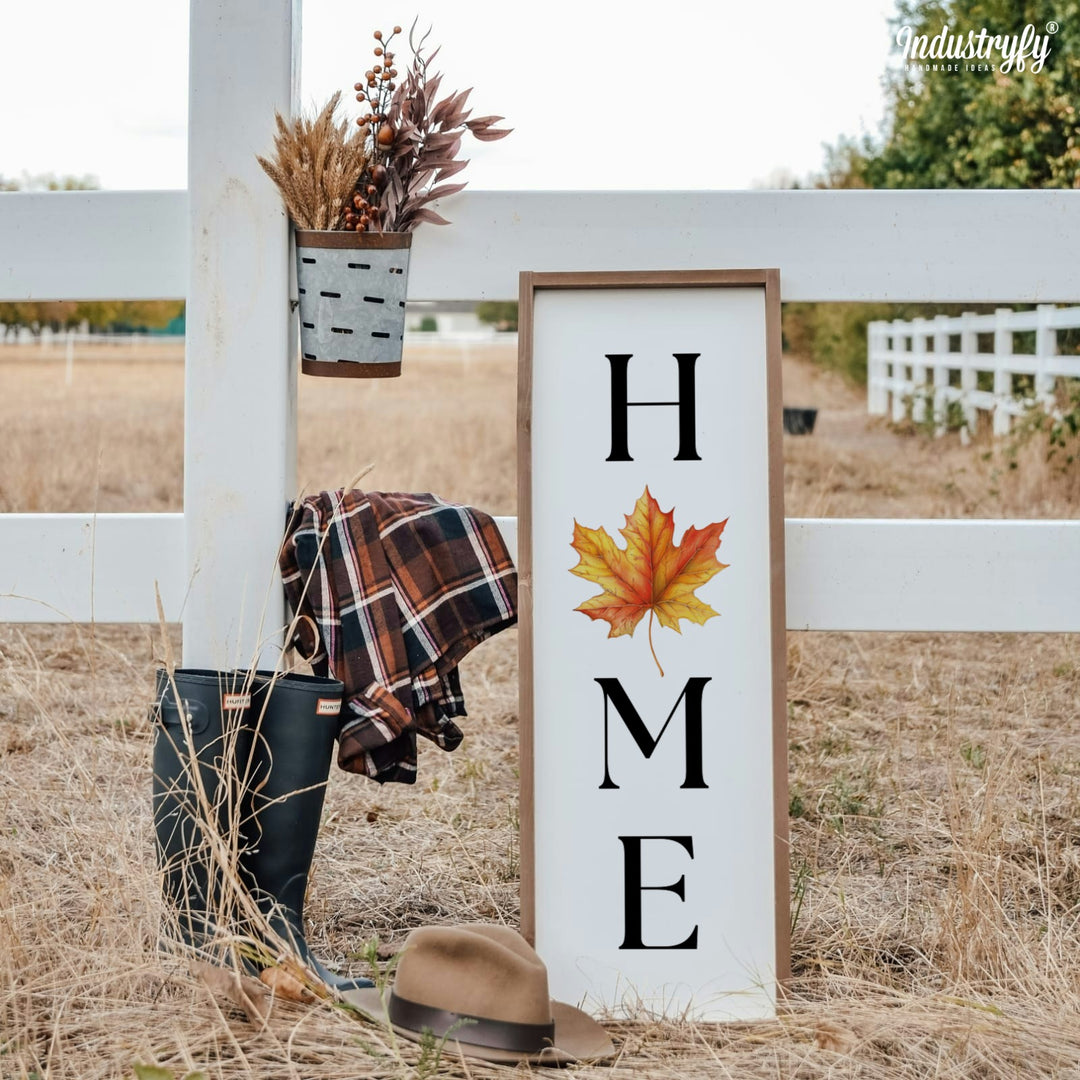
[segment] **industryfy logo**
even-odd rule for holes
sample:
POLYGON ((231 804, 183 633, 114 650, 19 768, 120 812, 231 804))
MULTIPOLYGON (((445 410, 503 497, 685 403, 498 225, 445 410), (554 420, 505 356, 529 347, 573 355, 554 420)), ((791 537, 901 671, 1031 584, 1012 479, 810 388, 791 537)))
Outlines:
POLYGON ((1040 73, 1051 50, 1051 37, 1060 29, 1057 22, 1049 21, 1041 34, 1030 22, 1017 34, 992 34, 985 27, 977 31, 953 32, 947 23, 936 36, 916 34, 910 25, 903 25, 896 34, 896 43, 903 49, 903 59, 909 70, 952 72, 969 71, 995 71, 1007 74, 1012 71, 1040 73))

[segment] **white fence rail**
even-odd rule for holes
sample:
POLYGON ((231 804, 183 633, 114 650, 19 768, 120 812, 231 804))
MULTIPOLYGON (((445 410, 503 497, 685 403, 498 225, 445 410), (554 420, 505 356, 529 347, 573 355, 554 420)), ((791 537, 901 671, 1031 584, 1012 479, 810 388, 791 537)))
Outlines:
MULTIPOLYGON (((1080 562, 1080 525, 1070 521, 968 521, 788 519, 786 523, 786 617, 789 630, 992 631, 1074 632, 1080 629, 1076 567, 1080 562)), ((169 619, 185 619, 190 580, 186 557, 183 514, 17 514, 0 517, 0 622, 157 622, 153 584, 158 582, 169 619)), ((495 519, 516 558, 517 519, 503 516, 495 519)), ((270 582, 271 566, 254 567, 253 580, 265 592, 270 582)))
POLYGON ((914 422, 931 422, 939 435, 947 429, 950 404, 959 404, 964 429, 974 432, 979 410, 991 413, 994 434, 1008 434, 1012 418, 1039 404, 1052 412, 1057 378, 1080 378, 1080 355, 1059 355, 1058 330, 1080 328, 1080 307, 1059 308, 1052 304, 1040 304, 1034 311, 1015 311, 1006 307, 984 315, 967 312, 958 317, 938 316, 932 319, 877 321, 868 325, 868 410, 873 415, 890 415, 896 422, 905 418, 910 408, 914 422), (1016 334, 1033 334, 1033 352, 1016 352, 1016 334), (980 351, 979 335, 992 335, 992 351, 980 351), (992 376, 992 389, 979 388, 979 373, 992 376), (1015 376, 1028 376, 1025 387, 1017 387, 1015 376))
MULTIPOLYGON (((270 143, 274 108, 288 114, 296 93, 300 0, 190 0, 189 192, 84 192, 0 195, 0 300, 188 298, 185 371, 185 498, 183 515, 0 515, 0 620, 155 621, 154 582, 159 582, 167 616, 184 622, 184 662, 220 667, 250 658, 257 643, 275 643, 283 606, 269 579, 294 475, 296 346, 289 309, 289 240, 277 194, 254 160, 270 143)), ((410 297, 420 300, 515 299, 519 270, 682 269, 780 267, 785 300, 1076 303, 1080 297, 1080 191, 770 192, 467 192, 446 202, 452 227, 420 229, 413 244, 410 297), (994 258, 977 243, 994 221, 994 258)), ((1080 630, 1080 522, 787 521, 787 625, 798 629, 907 630, 1080 630)), ((517 522, 500 522, 513 541, 517 522)))
MULTIPOLYGON (((1080 303, 1080 191, 843 191, 608 192, 466 191, 440 204, 453 225, 417 230, 411 252, 409 292, 413 300, 516 300, 518 270, 780 267, 784 301, 935 301, 943 303, 1080 303), (994 256, 988 259, 970 240, 984 233, 987 221, 994 221, 994 256), (1033 223, 1046 223, 1037 245, 1029 242, 1033 223)), ((9 193, 0 196, 0 299, 173 299, 187 295, 189 195, 188 191, 9 193)), ((265 151, 272 131, 259 114, 234 118, 219 110, 216 121, 233 125, 238 133, 237 159, 265 151)), ((233 70, 259 72, 251 51, 234 58, 233 70)), ((270 181, 256 173, 248 181, 260 188, 270 181)), ((193 186, 210 180, 192 169, 193 186)), ((254 17, 261 10, 255 0, 245 0, 254 17)))

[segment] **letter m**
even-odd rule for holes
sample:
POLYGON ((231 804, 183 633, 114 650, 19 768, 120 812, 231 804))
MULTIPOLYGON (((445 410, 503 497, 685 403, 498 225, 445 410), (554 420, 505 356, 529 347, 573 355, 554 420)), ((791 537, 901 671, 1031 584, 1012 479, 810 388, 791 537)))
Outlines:
POLYGON ((708 677, 691 677, 687 681, 658 734, 654 738, 617 678, 598 678, 594 680, 600 685, 604 700, 604 778, 599 789, 616 789, 620 786, 611 779, 609 768, 609 704, 614 707, 645 758, 650 759, 681 703, 685 700, 685 727, 686 771, 682 789, 703 789, 708 787, 703 778, 702 728, 702 701, 705 685, 712 680, 708 677))

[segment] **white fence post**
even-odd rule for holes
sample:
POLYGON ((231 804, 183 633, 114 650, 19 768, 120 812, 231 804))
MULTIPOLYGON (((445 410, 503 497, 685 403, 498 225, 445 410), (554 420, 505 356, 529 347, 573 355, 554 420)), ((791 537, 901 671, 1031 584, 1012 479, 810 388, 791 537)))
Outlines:
POLYGON ((1056 309, 1054 304, 1039 304, 1036 311, 1036 372, 1034 380, 1035 401, 1049 411, 1055 406, 1055 376, 1047 371, 1053 358, 1057 355, 1057 331, 1051 320, 1056 309))
POLYGON ((977 408, 970 395, 977 389, 978 381, 977 358, 978 352, 978 334, 973 321, 978 317, 973 311, 962 312, 961 347, 960 353, 961 371, 962 409, 966 431, 973 436, 976 432, 977 418, 977 408))
POLYGON ((934 343, 933 392, 933 416, 935 433, 939 436, 944 434, 947 429, 949 373, 949 354, 950 337, 948 329, 949 316, 938 314, 934 320, 936 327, 933 336, 934 343))
POLYGON ((995 401, 993 417, 993 431, 994 435, 1009 434, 1011 418, 1008 408, 1013 394, 1012 374, 1008 367, 1012 355, 1013 333, 1007 322, 1012 313, 1009 308, 996 308, 995 313, 993 390, 995 401))
POLYGON ((273 661, 284 620, 284 603, 275 568, 288 499, 295 493, 295 417, 296 359, 290 343, 288 230, 278 193, 254 157, 271 149, 275 108, 288 117, 296 100, 301 0, 190 0, 189 165, 189 275, 185 385, 184 523, 189 594, 182 610, 167 610, 167 617, 183 619, 183 661, 187 666, 220 667, 249 663, 261 652, 264 663, 273 661))
POLYGON ((926 418, 926 395, 927 377, 926 354, 926 319, 922 317, 915 317, 912 322, 912 418, 915 423, 923 423, 926 418))
POLYGON ((65 386, 71 386, 73 382, 75 352, 74 347, 74 331, 69 328, 66 333, 65 360, 65 386))
POLYGON ((892 338, 891 363, 892 421, 897 423, 904 421, 906 414, 906 403, 904 385, 908 379, 908 359, 906 343, 911 331, 903 320, 896 319, 890 325, 890 333, 892 338))
POLYGON ((868 411, 870 415, 886 415, 888 407, 888 393, 884 383, 887 371, 887 365, 883 358, 886 346, 886 323, 882 321, 875 321, 868 324, 867 333, 868 356, 867 379, 868 411))

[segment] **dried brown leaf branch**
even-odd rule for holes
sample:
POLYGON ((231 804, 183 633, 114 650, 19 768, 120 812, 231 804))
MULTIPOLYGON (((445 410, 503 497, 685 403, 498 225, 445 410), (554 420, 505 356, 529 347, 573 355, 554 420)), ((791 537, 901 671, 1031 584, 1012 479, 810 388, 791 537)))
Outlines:
POLYGON ((448 224, 447 220, 427 205, 464 189, 465 182, 446 182, 462 171, 469 162, 459 157, 464 136, 469 134, 481 141, 496 141, 511 132, 494 126, 503 118, 495 115, 473 118, 466 104, 472 88, 438 97, 443 75, 427 73, 438 51, 425 55, 425 43, 430 30, 416 40, 416 22, 408 34, 412 60, 399 85, 393 51, 388 48, 402 28, 396 26, 387 40, 376 30, 375 64, 355 86, 357 98, 371 110, 358 119, 360 130, 366 133, 370 159, 345 220, 346 227, 361 231, 412 231, 419 223, 448 224))

